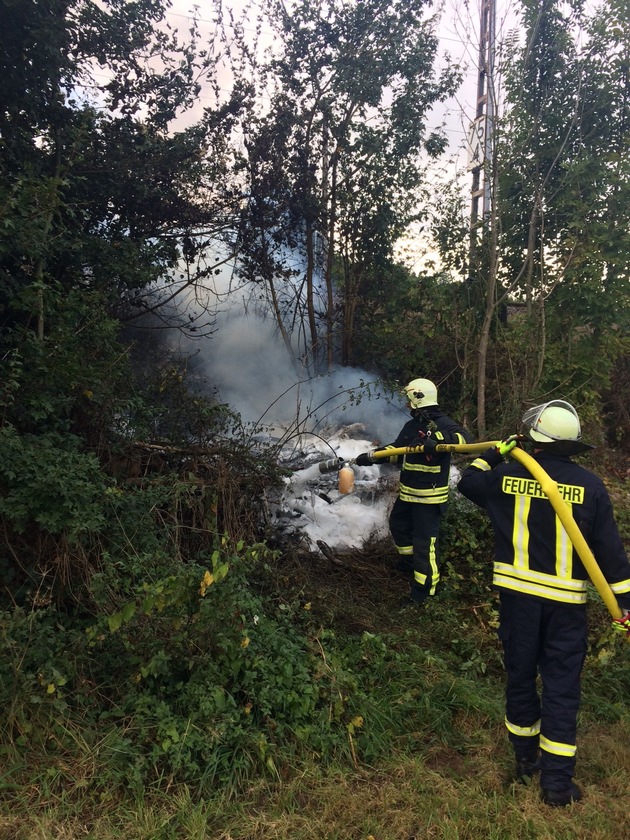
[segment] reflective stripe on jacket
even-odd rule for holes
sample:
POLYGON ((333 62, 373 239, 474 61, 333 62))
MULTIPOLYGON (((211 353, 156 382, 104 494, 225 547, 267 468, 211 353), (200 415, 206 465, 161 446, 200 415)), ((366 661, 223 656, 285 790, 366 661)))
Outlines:
MULTIPOLYGON (((473 461, 463 474, 458 486, 463 495, 486 510, 494 527, 495 539, 494 583, 497 588, 571 604, 585 604, 587 573, 562 524, 538 483, 521 464, 504 461, 492 448, 473 461)), ((615 520, 608 492, 599 477, 565 457, 539 451, 534 457, 557 484, 560 492, 591 549, 600 568, 622 608, 630 608, 630 565, 615 520)))
MULTIPOLYGON (((432 456, 421 453, 414 453, 390 458, 390 462, 401 464, 399 495, 401 501, 424 504, 442 504, 448 501, 451 453, 436 453, 432 456)), ((378 451, 396 448, 421 445, 426 438, 430 437, 441 443, 455 443, 462 444, 470 441, 470 437, 461 425, 446 415, 436 411, 430 422, 414 418, 407 422, 394 442, 382 447, 378 451)))

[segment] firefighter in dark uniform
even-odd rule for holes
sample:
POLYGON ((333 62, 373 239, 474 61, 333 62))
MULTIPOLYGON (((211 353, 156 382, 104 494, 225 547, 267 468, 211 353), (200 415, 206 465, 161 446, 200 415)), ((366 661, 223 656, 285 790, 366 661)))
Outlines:
MULTIPOLYGON (((498 589, 500 600, 499 637, 503 645, 507 677, 505 725, 516 756, 516 778, 522 780, 539 771, 542 800, 551 806, 564 806, 581 799, 581 791, 573 781, 576 750, 576 726, 580 697, 580 676, 587 649, 587 573, 554 510, 537 481, 519 463, 502 459, 518 443, 515 435, 476 458, 464 472, 457 489, 488 512, 495 534, 494 586, 498 589), (543 694, 538 695, 536 679, 540 673, 543 694)), ((613 622, 614 627, 627 634, 630 627, 630 568, 606 488, 597 476, 571 461, 570 456, 593 447, 581 442, 580 420, 574 408, 567 402, 555 400, 529 410, 522 419, 526 435, 534 444, 534 458, 557 484, 625 616, 613 622)))
POLYGON ((386 462, 387 458, 374 459, 373 454, 387 449, 423 445, 424 452, 389 458, 390 463, 401 463, 399 491, 389 518, 389 526, 400 560, 396 568, 412 576, 410 600, 419 605, 429 596, 434 595, 440 578, 438 544, 440 521, 448 499, 450 467, 450 453, 436 453, 435 447, 441 443, 465 443, 471 441, 468 433, 456 422, 442 412, 438 405, 437 389, 434 383, 426 379, 414 379, 404 388, 412 419, 406 423, 394 442, 371 452, 363 453, 355 459, 358 466, 372 465, 376 460, 386 462))

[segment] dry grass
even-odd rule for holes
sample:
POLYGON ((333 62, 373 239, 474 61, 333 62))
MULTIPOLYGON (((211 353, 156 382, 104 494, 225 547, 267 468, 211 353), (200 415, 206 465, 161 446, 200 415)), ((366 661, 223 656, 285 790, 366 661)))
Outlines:
POLYGON ((628 743, 628 731, 614 726, 608 731, 590 729, 582 739, 578 779, 585 793, 584 801, 565 809, 550 809, 539 801, 537 788, 511 784, 506 780, 509 764, 501 732, 489 733, 496 738, 496 749, 463 755, 450 749, 435 750, 424 757, 400 757, 378 768, 363 768, 357 772, 320 772, 314 764, 280 784, 254 786, 236 801, 195 802, 185 788, 140 803, 103 802, 96 812, 90 810, 90 799, 71 816, 62 803, 32 810, 30 814, 6 813, 0 820, 0 840, 113 840, 123 835, 127 840, 302 840, 483 840, 612 840, 626 822, 630 804, 627 780, 630 773, 630 759, 623 745, 628 743), (604 778, 594 779, 600 772, 599 762, 608 757, 608 771, 604 778))

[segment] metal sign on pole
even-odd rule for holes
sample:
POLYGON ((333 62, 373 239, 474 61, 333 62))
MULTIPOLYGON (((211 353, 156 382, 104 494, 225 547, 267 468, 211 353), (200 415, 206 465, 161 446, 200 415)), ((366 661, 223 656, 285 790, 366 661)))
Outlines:
POLYGON ((473 171, 483 166, 485 155, 486 125, 485 117, 482 116, 471 122, 467 135, 468 159, 467 171, 473 171))

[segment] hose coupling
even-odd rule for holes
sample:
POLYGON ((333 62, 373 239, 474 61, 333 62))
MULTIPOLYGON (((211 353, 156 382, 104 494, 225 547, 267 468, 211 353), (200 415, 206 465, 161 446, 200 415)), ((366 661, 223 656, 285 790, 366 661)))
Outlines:
POLYGON ((341 458, 333 458, 319 463, 319 472, 324 473, 336 471, 340 470, 345 460, 341 458))

